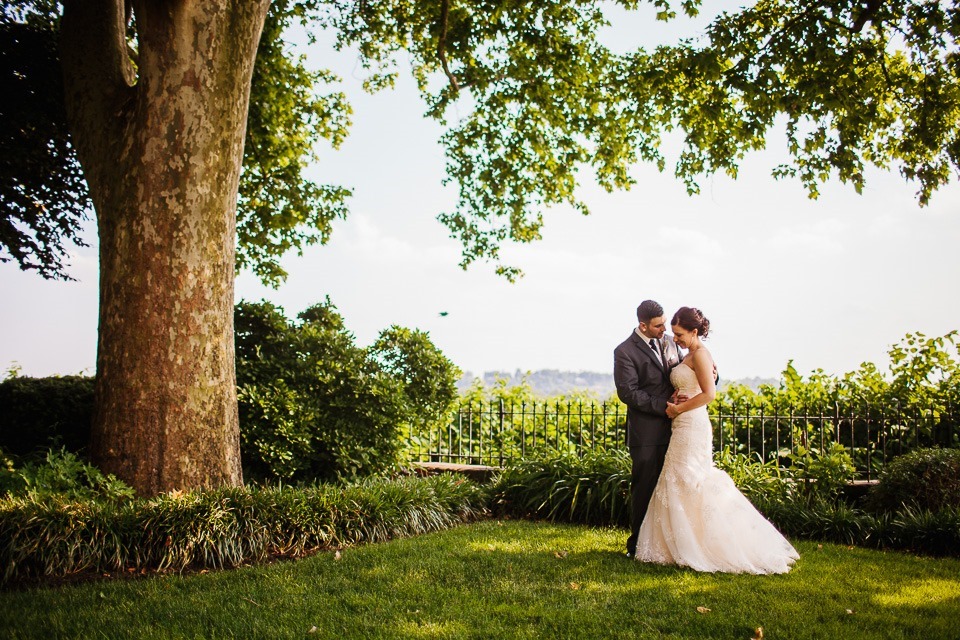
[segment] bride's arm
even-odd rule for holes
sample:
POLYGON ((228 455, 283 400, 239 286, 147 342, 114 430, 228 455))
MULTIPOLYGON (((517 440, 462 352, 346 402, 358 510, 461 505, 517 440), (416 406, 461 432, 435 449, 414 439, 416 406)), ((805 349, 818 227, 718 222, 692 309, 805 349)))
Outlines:
POLYGON ((692 360, 693 369, 697 377, 698 383, 701 389, 701 393, 673 406, 678 414, 708 405, 716 397, 716 387, 714 373, 714 363, 710 354, 705 349, 700 348, 688 359, 692 360))

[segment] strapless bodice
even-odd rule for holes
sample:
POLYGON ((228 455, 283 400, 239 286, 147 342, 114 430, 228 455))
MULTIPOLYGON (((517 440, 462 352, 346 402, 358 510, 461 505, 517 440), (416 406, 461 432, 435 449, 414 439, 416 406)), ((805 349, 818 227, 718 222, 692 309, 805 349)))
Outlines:
POLYGON ((685 396, 692 397, 702 392, 695 373, 687 364, 681 363, 672 369, 670 375, 670 380, 675 389, 685 396))

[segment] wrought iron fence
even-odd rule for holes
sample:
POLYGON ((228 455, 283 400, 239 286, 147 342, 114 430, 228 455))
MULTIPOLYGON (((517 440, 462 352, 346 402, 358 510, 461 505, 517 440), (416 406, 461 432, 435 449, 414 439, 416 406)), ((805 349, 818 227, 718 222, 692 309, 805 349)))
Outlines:
MULTIPOLYGON (((860 405, 821 407, 773 407, 758 405, 716 403, 710 407, 715 451, 725 447, 766 461, 775 460, 786 465, 791 455, 800 455, 809 450, 827 451, 834 443, 843 445, 854 461, 860 478, 870 480, 892 458, 917 447, 932 446, 960 447, 960 416, 954 407, 927 409, 913 407, 860 405)), ((501 401, 462 405, 453 411, 449 424, 420 430, 411 435, 412 452, 416 460, 423 462, 445 462, 499 466, 532 455, 553 451, 569 452, 581 456, 590 451, 625 447, 626 411, 622 404, 614 402, 588 403, 538 402, 506 403, 501 401)))

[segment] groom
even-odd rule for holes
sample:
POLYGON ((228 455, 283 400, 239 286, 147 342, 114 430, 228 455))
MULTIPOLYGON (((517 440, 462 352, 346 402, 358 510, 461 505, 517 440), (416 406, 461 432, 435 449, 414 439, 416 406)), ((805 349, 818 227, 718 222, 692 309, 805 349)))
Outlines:
POLYGON ((673 341, 664 339, 666 325, 662 306, 655 301, 645 300, 637 309, 639 325, 629 337, 614 350, 614 378, 618 396, 627 406, 627 442, 632 462, 631 485, 631 534, 626 543, 627 556, 634 556, 640 527, 662 468, 671 433, 671 422, 666 413, 667 402, 671 401, 674 391, 669 379, 670 370, 682 360, 682 355, 673 341))

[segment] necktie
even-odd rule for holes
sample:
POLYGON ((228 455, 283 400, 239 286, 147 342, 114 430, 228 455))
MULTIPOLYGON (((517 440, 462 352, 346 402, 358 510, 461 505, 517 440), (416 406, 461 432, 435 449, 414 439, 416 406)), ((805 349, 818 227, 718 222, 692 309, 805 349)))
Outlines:
POLYGON ((661 364, 662 368, 665 366, 659 349, 655 339, 650 339, 649 342, 650 347, 652 348, 661 364))

